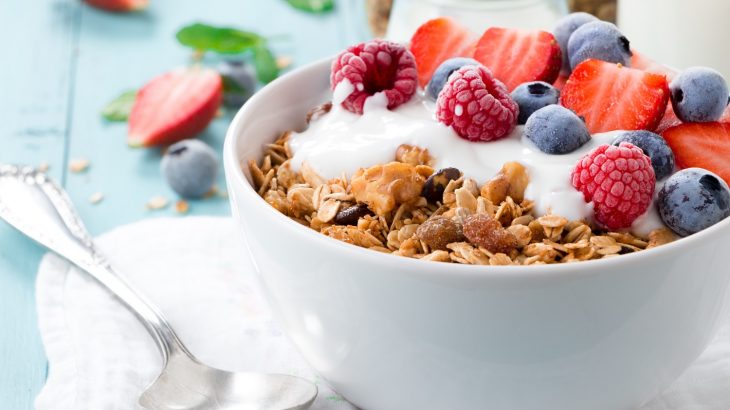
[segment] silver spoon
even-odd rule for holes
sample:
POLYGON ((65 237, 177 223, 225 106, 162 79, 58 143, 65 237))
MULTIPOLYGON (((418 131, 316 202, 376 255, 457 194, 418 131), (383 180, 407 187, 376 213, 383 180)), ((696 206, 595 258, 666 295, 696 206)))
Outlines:
POLYGON ((317 389, 314 384, 301 378, 282 374, 236 373, 212 368, 198 361, 184 346, 160 312, 136 292, 114 272, 104 258, 95 248, 90 236, 81 222, 65 192, 45 175, 28 167, 0 166, 0 217, 21 232, 68 260, 93 277, 115 295, 133 312, 146 327, 158 346, 163 358, 164 366, 161 374, 142 394, 139 400, 140 405, 150 410, 177 409, 215 410, 243 409, 250 410, 277 409, 303 410, 310 407, 317 394, 317 389))

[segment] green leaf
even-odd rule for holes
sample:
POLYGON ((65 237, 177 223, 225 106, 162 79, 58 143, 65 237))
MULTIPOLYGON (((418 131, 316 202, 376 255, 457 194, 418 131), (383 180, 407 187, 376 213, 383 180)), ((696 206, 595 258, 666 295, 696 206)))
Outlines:
POLYGON ((234 28, 222 27, 217 27, 201 23, 196 23, 191 25, 184 27, 177 32, 176 37, 179 42, 184 45, 200 51, 212 51, 224 54, 237 54, 255 47, 265 41, 262 37, 255 33, 239 30, 234 28))
POLYGON ((124 92, 104 107, 101 114, 107 121, 122 122, 127 121, 133 106, 136 99, 137 91, 135 90, 130 90, 124 92))
POLYGON ((259 81, 265 84, 270 82, 277 78, 279 74, 279 69, 272 53, 264 44, 261 44, 253 49, 254 63, 259 81))
POLYGON ((334 0, 286 0, 291 6, 297 9, 308 12, 313 13, 324 13, 333 10, 334 6, 334 0))

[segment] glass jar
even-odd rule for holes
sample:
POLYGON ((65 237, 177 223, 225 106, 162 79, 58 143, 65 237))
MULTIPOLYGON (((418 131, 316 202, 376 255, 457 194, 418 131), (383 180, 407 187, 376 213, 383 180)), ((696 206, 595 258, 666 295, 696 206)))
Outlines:
POLYGON ((529 29, 540 29, 551 31, 556 21, 568 13, 568 8, 566 0, 394 0, 393 8, 386 38, 407 43, 417 27, 427 20, 440 16, 448 16, 455 19, 477 35, 481 35, 487 28, 495 26, 529 29))

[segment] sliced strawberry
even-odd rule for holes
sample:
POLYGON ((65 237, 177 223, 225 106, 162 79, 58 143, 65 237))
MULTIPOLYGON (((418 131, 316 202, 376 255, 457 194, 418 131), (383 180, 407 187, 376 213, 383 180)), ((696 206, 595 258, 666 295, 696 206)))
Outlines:
POLYGON ((657 127, 656 126, 655 132, 660 134, 669 128, 682 124, 682 121, 678 118, 674 112, 671 102, 669 102, 666 109, 661 121, 657 127))
POLYGON ((561 90, 563 89, 569 77, 562 75, 560 75, 557 79, 553 84, 553 85, 556 89, 561 90))
POLYGON ((118 12, 123 12, 136 11, 144 9, 148 6, 149 0, 84 0, 89 4, 97 8, 109 11, 118 12))
POLYGON ((128 142, 130 146, 150 146, 170 144, 180 140, 193 137, 205 129, 214 117, 221 103, 222 97, 222 81, 220 75, 214 70, 195 67, 171 71, 157 77, 143 87, 138 93, 129 118, 128 142))
POLYGON ((657 74, 664 74, 670 82, 678 73, 678 71, 656 62, 637 51, 632 49, 631 68, 639 69, 645 71, 657 74))
POLYGON ((490 69, 496 78, 502 81, 510 91, 523 83, 533 81, 542 81, 552 84, 558 77, 562 63, 562 57, 561 50, 553 34, 543 31, 528 31, 494 27, 485 31, 476 46, 474 58, 490 69))
POLYGON ((443 61, 453 57, 466 57, 472 55, 474 47, 474 36, 468 30, 449 18, 441 17, 426 22, 417 29, 410 41, 410 50, 415 57, 418 72, 419 84, 423 87, 427 84, 434 72, 443 61))
POLYGON ((717 174, 727 182, 730 183, 730 143, 730 123, 723 123, 714 122, 710 123, 688 123, 679 125, 666 130, 662 135, 674 152, 676 163, 681 168, 698 167, 706 169, 717 174))
POLYGON ((591 133, 596 133, 617 130, 654 130, 661 120, 665 112, 669 98, 668 84, 665 76, 625 67, 617 64, 591 59, 580 63, 572 73, 561 93, 561 104, 584 117, 591 133))

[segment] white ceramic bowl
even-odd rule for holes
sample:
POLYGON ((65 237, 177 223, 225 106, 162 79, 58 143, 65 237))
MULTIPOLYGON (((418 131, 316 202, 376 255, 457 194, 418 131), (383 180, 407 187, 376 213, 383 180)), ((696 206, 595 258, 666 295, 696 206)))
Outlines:
POLYGON ((229 128, 225 148, 225 167, 233 212, 239 222, 263 286, 283 327, 311 365, 352 403, 369 410, 440 409, 633 409, 665 389, 707 347, 727 309, 730 218, 698 234, 663 247, 612 259, 561 265, 518 267, 485 267, 426 262, 369 251, 331 239, 292 221, 264 202, 251 186, 246 161, 260 158, 263 143, 271 142, 281 131, 303 128, 306 110, 324 101, 328 89, 329 61, 321 61, 289 73, 261 90, 240 111, 229 128))

